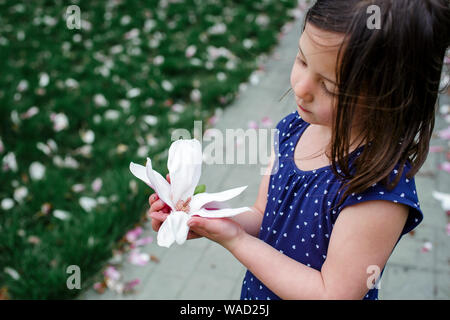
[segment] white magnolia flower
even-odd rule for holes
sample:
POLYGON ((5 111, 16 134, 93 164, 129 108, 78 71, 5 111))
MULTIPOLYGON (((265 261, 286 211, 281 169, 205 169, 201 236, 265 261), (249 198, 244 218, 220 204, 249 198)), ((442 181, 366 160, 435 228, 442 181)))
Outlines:
POLYGON ((95 133, 91 130, 90 129, 85 131, 80 131, 80 136, 83 142, 87 144, 92 144, 94 142, 95 138, 95 133))
POLYGON ((4 171, 10 170, 17 173, 18 167, 15 155, 13 152, 8 152, 10 153, 6 154, 2 161, 4 171))
POLYGON ((28 89, 29 85, 27 80, 21 80, 18 85, 17 87, 17 91, 22 92, 28 89))
POLYGON ((71 191, 78 193, 85 190, 85 186, 82 184, 76 184, 74 185, 73 185, 71 189, 73 190, 71 191))
POLYGON ((39 108, 35 106, 33 106, 30 108, 25 112, 21 114, 21 118, 24 119, 28 119, 39 113, 39 108))
POLYGON ((66 211, 57 209, 53 211, 53 216, 61 220, 66 220, 70 218, 70 213, 66 211))
POLYGON ((6 198, 1 201, 1 208, 4 210, 8 210, 14 207, 14 203, 13 199, 9 198, 6 198))
POLYGON ((26 187, 22 186, 14 190, 14 196, 13 196, 15 200, 19 203, 20 203, 25 199, 28 194, 28 190, 26 187))
POLYGON ((108 110, 107 110, 104 115, 105 119, 110 120, 117 120, 120 116, 120 112, 116 110, 112 109, 108 110))
POLYGON ((166 80, 163 80, 161 84, 164 90, 167 91, 172 91, 173 89, 173 85, 170 81, 166 80))
POLYGON ((156 116, 150 115, 144 115, 146 116, 142 116, 144 117, 142 118, 144 122, 151 126, 153 126, 157 124, 158 122, 158 118, 156 116))
POLYGON ((92 182, 91 186, 92 190, 96 193, 100 191, 102 189, 103 183, 102 179, 101 178, 97 178, 92 182))
POLYGON ((107 100, 103 94, 95 94, 93 100, 94 98, 94 101, 95 105, 100 107, 104 107, 108 105, 108 101, 107 100))
POLYGON ((197 50, 197 49, 195 45, 191 45, 189 46, 188 46, 185 52, 185 56, 188 58, 190 58, 195 55, 195 54, 197 50))
POLYGON ((41 73, 40 75, 39 82, 39 86, 42 87, 46 87, 48 84, 50 79, 48 74, 46 73, 41 73))
POLYGON ((87 212, 91 212, 93 208, 94 208, 97 206, 97 202, 95 199, 88 197, 82 197, 79 199, 79 203, 82 208, 87 212))
POLYGON ((434 198, 440 201, 441 201, 441 205, 443 209, 443 210, 448 211, 450 210, 450 194, 442 193, 437 191, 433 191, 432 194, 434 198))
POLYGON ((134 98, 140 95, 141 92, 139 88, 134 88, 130 89, 127 93, 127 97, 130 98, 134 98))
POLYGON ((190 96, 191 100, 195 102, 199 102, 201 99, 202 95, 199 89, 193 89, 190 94, 190 96))
POLYGON ((46 169, 44 165, 39 162, 34 162, 30 164, 29 170, 30 176, 32 180, 40 180, 44 177, 46 169))
POLYGON ((52 113, 50 116, 50 118, 53 123, 53 129, 57 132, 58 132, 67 128, 69 124, 68 117, 63 113, 52 113))
POLYGON ((152 165, 151 161, 148 157, 146 167, 130 162, 130 170, 135 176, 143 181, 153 189, 158 194, 159 198, 169 206, 172 210, 163 223, 160 228, 157 237, 157 242, 159 246, 170 247, 174 241, 181 245, 186 241, 189 229, 187 222, 192 216, 197 215, 203 217, 215 218, 230 217, 252 209, 247 207, 235 208, 225 208, 220 202, 226 201, 235 197, 247 188, 247 186, 232 189, 216 193, 202 193, 194 195, 194 191, 200 179, 201 174, 202 156, 202 151, 200 142, 195 139, 189 140, 178 140, 172 143, 169 150, 168 161, 168 167, 171 183, 169 184, 159 173, 152 169, 152 165), (213 208, 220 208, 216 210, 210 210, 213 208))
POLYGON ((14 269, 9 267, 5 267, 4 270, 4 272, 8 274, 10 276, 15 280, 19 280, 20 278, 20 274, 14 269))

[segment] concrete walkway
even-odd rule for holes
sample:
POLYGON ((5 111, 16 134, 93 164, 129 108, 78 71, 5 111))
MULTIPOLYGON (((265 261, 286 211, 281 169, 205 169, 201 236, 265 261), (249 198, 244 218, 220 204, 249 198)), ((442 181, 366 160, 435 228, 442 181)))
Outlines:
MULTIPOLYGON (((119 270, 128 281, 138 277, 141 281, 134 294, 120 295, 108 290, 101 295, 90 289, 80 296, 80 299, 239 299, 241 286, 245 268, 227 251, 219 245, 206 239, 191 240, 182 246, 174 244, 169 250, 156 245, 156 234, 147 223, 145 234, 155 238, 155 242, 146 246, 141 250, 159 258, 159 263, 149 262, 145 267, 137 266, 125 262, 119 270)), ((442 153, 429 155, 427 162, 416 179, 420 205, 425 215, 424 221, 416 230, 414 235, 406 235, 398 245, 389 261, 382 279, 380 294, 381 299, 450 299, 449 239, 445 230, 447 218, 438 201, 431 196, 432 191, 449 192, 450 174, 436 169, 438 164, 445 161, 442 153), (430 241, 433 245, 432 250, 425 253, 420 251, 425 241, 430 241)), ((265 73, 257 85, 250 85, 231 106, 227 107, 216 127, 224 134, 226 129, 240 128, 247 130, 250 119, 260 123, 263 117, 267 116, 273 119, 273 127, 283 117, 297 108, 292 94, 287 95, 281 102, 277 101, 290 86, 289 78, 292 65, 296 54, 302 19, 295 22, 292 29, 288 31, 272 54, 265 63, 265 73)), ((233 206, 251 206, 256 198, 261 176, 260 171, 263 165, 204 165, 201 180, 207 187, 207 192, 215 192, 248 184, 247 190, 229 203, 233 206)), ((446 127, 446 122, 437 118, 436 131, 446 127)), ((446 142, 433 138, 432 145, 445 144, 446 142)), ((204 142, 203 147, 210 143, 204 142)))

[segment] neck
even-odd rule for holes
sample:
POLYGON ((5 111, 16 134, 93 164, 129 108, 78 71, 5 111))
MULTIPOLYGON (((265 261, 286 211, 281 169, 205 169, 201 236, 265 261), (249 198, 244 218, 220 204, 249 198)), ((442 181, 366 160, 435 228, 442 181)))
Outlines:
MULTIPOLYGON (((310 125, 314 127, 318 136, 323 137, 323 144, 325 148, 324 150, 327 150, 326 154, 329 155, 331 154, 331 150, 329 147, 329 145, 331 141, 331 127, 326 126, 322 125, 310 125)), ((350 142, 349 153, 353 152, 359 145, 363 145, 367 143, 365 139, 363 137, 359 136, 360 133, 356 131, 354 127, 353 128, 351 134, 351 138, 350 142)))

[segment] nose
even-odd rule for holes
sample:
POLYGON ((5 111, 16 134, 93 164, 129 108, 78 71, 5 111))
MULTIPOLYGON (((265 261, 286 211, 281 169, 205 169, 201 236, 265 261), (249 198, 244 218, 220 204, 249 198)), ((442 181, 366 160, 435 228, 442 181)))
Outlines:
POLYGON ((312 86, 313 86, 307 75, 304 75, 301 79, 297 79, 297 80, 294 84, 294 85, 293 89, 296 96, 304 101, 304 102, 309 103, 313 101, 312 86))

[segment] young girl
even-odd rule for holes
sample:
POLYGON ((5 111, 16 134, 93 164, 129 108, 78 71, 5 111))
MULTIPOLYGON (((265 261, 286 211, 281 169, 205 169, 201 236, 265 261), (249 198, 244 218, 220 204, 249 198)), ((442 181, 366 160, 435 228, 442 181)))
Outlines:
MULTIPOLYGON (((306 14, 304 28, 298 44, 299 50, 289 78, 298 108, 277 124, 279 136, 274 142, 275 152, 267 175, 262 178, 257 199, 251 211, 231 218, 213 219, 194 217, 187 222, 191 229, 188 239, 204 236, 224 246, 248 269, 242 286, 241 299, 378 299, 378 290, 374 279, 380 278, 386 262, 401 237, 416 227, 423 219, 416 191, 414 177, 426 159, 434 124, 435 108, 444 56, 449 43, 450 11, 446 0, 317 0, 306 14), (375 4, 379 10, 379 28, 371 28, 368 19, 372 17, 367 8, 375 4)), ((169 212, 156 194, 149 199, 153 230, 157 230, 169 212)))

